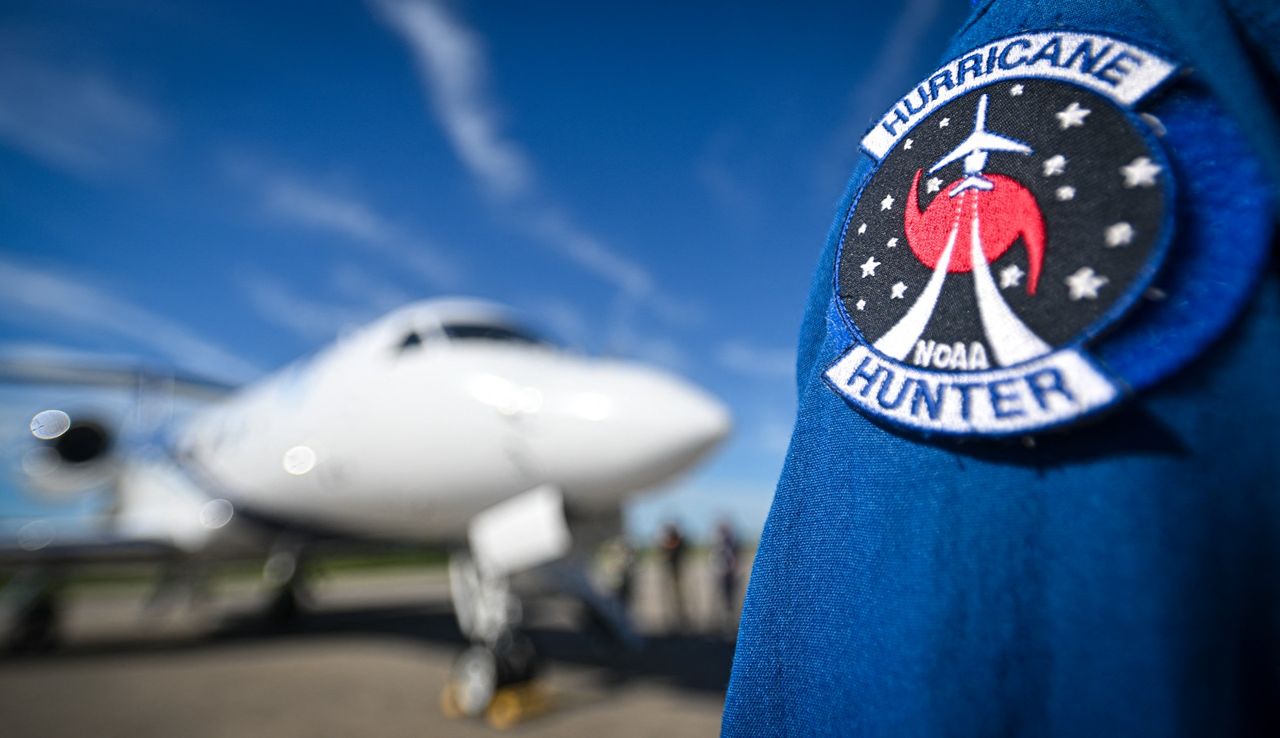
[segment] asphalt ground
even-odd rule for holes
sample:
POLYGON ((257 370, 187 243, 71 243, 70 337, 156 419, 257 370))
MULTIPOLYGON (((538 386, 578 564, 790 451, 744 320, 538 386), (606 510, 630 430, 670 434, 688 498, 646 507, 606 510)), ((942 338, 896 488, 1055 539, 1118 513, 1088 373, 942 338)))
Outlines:
MULTIPOLYGON (((209 599, 198 605, 179 602, 162 612, 144 610, 147 591, 138 587, 81 587, 65 606, 62 646, 50 653, 0 657, 0 734, 12 738, 60 736, 191 736, 489 736, 501 734, 483 721, 445 718, 439 700, 452 662, 464 645, 452 616, 443 569, 334 575, 311 584, 311 602, 305 614, 287 628, 270 625, 262 616, 267 592, 248 580, 219 583, 209 599)), ((546 659, 538 687, 548 709, 504 732, 521 736, 663 737, 716 736, 732 654, 732 627, 716 604, 709 574, 703 562, 691 561, 682 580, 690 619, 680 628, 674 619, 667 582, 655 561, 638 567, 633 615, 647 642, 642 652, 627 654, 582 631, 576 607, 566 602, 531 613, 530 635, 546 659)))

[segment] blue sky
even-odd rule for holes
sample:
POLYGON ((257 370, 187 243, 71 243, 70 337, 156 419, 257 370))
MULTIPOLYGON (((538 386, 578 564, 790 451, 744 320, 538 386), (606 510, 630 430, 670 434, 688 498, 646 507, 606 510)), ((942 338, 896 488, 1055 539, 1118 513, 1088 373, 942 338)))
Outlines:
MULTIPOLYGON (((194 3, 146 0, 106 8, 103 3, 9 2, 0 13, 0 345, 5 351, 69 349, 131 356, 223 379, 249 380, 408 300, 439 295, 474 295, 510 303, 536 324, 583 350, 621 354, 671 367, 723 397, 736 413, 737 433, 726 449, 696 475, 633 506, 631 528, 642 535, 670 516, 700 530, 725 513, 747 528, 761 525, 785 450, 794 410, 791 358, 809 277, 865 127, 933 64, 967 9, 961 0, 822 4, 609 2, 509 3, 386 1, 362 3, 194 3)), ((24 411, 31 395, 9 389, 1 397, 24 411)))

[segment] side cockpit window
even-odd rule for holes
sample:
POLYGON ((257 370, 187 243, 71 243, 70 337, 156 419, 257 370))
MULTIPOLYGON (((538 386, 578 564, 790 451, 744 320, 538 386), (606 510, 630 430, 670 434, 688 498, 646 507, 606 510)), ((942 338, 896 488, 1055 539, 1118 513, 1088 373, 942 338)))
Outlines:
POLYGON ((402 353, 409 350, 415 349, 421 346, 423 342, 422 335, 416 330, 412 330, 403 337, 398 346, 398 350, 402 353))

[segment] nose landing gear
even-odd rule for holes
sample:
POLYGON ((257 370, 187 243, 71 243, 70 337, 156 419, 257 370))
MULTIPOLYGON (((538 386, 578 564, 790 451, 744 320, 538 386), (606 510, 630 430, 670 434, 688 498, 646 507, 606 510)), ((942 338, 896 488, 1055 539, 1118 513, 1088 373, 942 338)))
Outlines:
POLYGON ((485 718, 493 727, 506 728, 548 709, 550 701, 534 680, 538 670, 538 656, 532 641, 518 628, 523 617, 520 603, 510 591, 505 577, 486 576, 477 569, 469 556, 457 555, 450 562, 451 587, 459 624, 463 633, 472 643, 457 657, 441 697, 442 711, 449 717, 485 718))

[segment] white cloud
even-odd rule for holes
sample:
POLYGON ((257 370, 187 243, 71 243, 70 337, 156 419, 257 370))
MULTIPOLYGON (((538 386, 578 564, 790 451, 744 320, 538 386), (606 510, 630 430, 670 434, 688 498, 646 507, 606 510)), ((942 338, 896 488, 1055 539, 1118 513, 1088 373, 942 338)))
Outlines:
POLYGON ((716 361, 724 368, 744 376, 765 379, 788 379, 794 376, 796 363, 795 350, 772 347, 762 347, 740 341, 726 341, 717 348, 716 361))
POLYGON ((437 290, 454 289, 462 282, 462 270, 455 261, 419 234, 379 211, 365 200, 347 190, 317 185, 291 172, 263 164, 251 157, 232 152, 223 158, 228 175, 255 195, 262 210, 271 217, 293 226, 337 236, 346 242, 384 257, 394 266, 420 278, 427 286, 437 290))
POLYGON ((280 326, 309 341, 332 339, 344 331, 359 327, 386 313, 410 303, 422 296, 409 294, 398 285, 381 278, 354 264, 339 264, 330 272, 330 286, 339 299, 329 301, 296 291, 279 279, 261 272, 246 273, 238 277, 237 283, 258 315, 267 322, 280 326))
POLYGON ((885 6, 886 10, 895 20, 888 32, 879 37, 883 40, 875 60, 861 68, 872 71, 860 78, 847 102, 847 114, 828 145, 824 149, 819 167, 825 187, 828 180, 842 180, 848 177, 848 168, 860 149, 859 142, 869 125, 884 112, 916 82, 908 76, 920 59, 919 52, 929 28, 938 21, 943 0, 909 0, 901 5, 885 6))
POLYGON ((690 362, 685 352, 678 343, 671 339, 659 336, 649 336, 633 334, 622 342, 621 348, 625 355, 632 356, 649 363, 669 368, 678 371, 683 371, 688 369, 690 362))
POLYGON ((245 380, 263 373, 258 366, 197 334, 184 324, 139 306, 85 280, 0 258, 0 306, 0 320, 31 325, 44 329, 59 328, 85 336, 106 332, 154 350, 172 360, 174 364, 198 374, 229 381, 245 380))
POLYGON ((580 266, 607 281, 629 296, 638 297, 650 294, 653 290, 653 278, 646 269, 610 248, 597 238, 581 229, 562 213, 549 208, 529 222, 535 233, 551 244, 561 253, 580 266))
POLYGON ((435 112, 458 155, 488 191, 501 196, 521 195, 528 189, 533 178, 531 165, 520 147, 503 136, 497 107, 486 90, 488 70, 482 41, 438 3, 386 0, 376 4, 384 18, 411 46, 419 72, 425 80, 435 112))
POLYGON ((553 336, 565 341, 570 345, 582 349, 590 348, 591 334, 587 318, 577 306, 561 298, 553 296, 547 296, 525 301, 526 311, 537 324, 545 325, 551 331, 553 336))
POLYGON ((790 419, 770 418, 759 423, 755 428, 755 440, 759 448, 768 453, 775 454, 781 457, 788 450, 793 430, 793 423, 790 419))
POLYGON ((371 305, 361 307, 322 301, 297 293, 276 279, 261 273, 252 273, 238 279, 239 285, 246 295, 250 304, 263 320, 282 327, 309 341, 330 340, 344 330, 357 327, 375 318, 381 311, 371 305))
POLYGON ((340 264, 333 269, 331 277, 334 288, 344 299, 365 304, 381 312, 388 312, 422 297, 405 291, 399 285, 380 278, 360 267, 353 264, 340 264))
POLYGON ((615 308, 616 316, 611 330, 607 336, 606 353, 633 358, 681 372, 687 370, 692 363, 685 349, 676 341, 665 335, 653 335, 635 330, 626 312, 630 305, 626 299, 619 299, 615 308))
POLYGON ((679 323, 695 322, 700 314, 685 302, 662 293, 649 270, 585 229, 560 208, 546 202, 538 193, 536 169, 523 147, 504 133, 498 105, 490 92, 485 50, 481 39, 441 3, 428 0, 375 0, 375 7, 387 24, 404 39, 412 52, 433 111, 458 156, 487 195, 521 211, 515 222, 533 237, 584 270, 609 283, 633 300, 645 303, 664 319, 679 323))
POLYGON ((730 217, 730 222, 742 227, 756 220, 769 203, 768 198, 758 189, 735 171, 735 167, 741 167, 743 158, 741 141, 731 128, 726 127, 716 132, 707 143, 702 154, 695 162, 693 173, 695 178, 703 187, 712 203, 730 217))
POLYGON ((288 177, 276 177, 264 187, 265 206, 269 211, 299 224, 338 233, 358 241, 384 243, 396 239, 395 229, 380 215, 363 202, 350 197, 323 190, 288 177))
POLYGON ((81 348, 70 347, 63 344, 44 341, 0 341, 0 354, 6 358, 35 363, 84 363, 91 360, 105 361, 115 364, 122 364, 137 358, 119 351, 88 351, 81 348))
POLYGON ((163 117, 154 107, 98 70, 68 69, 23 56, 11 50, 0 54, 0 140, 54 167, 82 176, 98 175, 129 162, 142 154, 166 133, 168 126, 163 117))
POLYGON ((868 80, 872 83, 860 86, 857 95, 863 103, 887 110, 897 97, 905 92, 889 86, 900 84, 919 58, 919 49, 922 41, 931 24, 936 20, 943 0, 909 0, 897 13, 896 21, 884 38, 879 54, 869 69, 875 70, 868 80))

